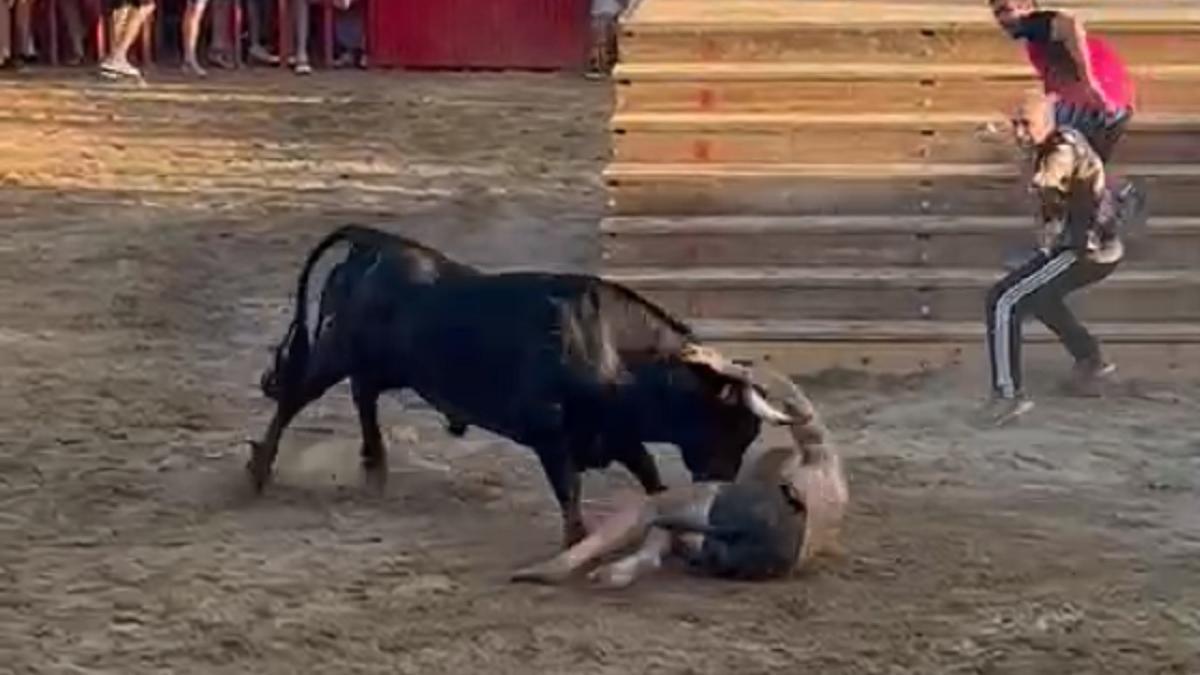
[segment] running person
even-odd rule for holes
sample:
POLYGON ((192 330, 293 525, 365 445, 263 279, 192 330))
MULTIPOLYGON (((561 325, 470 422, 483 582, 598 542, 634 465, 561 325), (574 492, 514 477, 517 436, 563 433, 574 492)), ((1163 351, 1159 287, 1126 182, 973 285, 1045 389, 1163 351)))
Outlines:
POLYGON ((1125 252, 1113 216, 1102 211, 1106 180, 1103 160, 1080 131, 1070 126, 1056 126, 1053 102, 1039 93, 1032 93, 1019 107, 1012 121, 1017 142, 1034 155, 1034 170, 1030 188, 1038 194, 1042 229, 1039 246, 1034 255, 993 286, 987 295, 986 308, 987 337, 993 398, 991 414, 999 424, 1025 413, 1034 406, 1022 393, 1021 363, 1021 321, 1029 312, 1053 331, 1075 360, 1074 375, 1078 386, 1089 386, 1115 369, 1102 358, 1099 344, 1065 304, 1064 299, 1071 292, 1104 279, 1117 267, 1125 252))
MULTIPOLYGON (((1134 112, 1134 87, 1123 61, 1115 49, 1104 39, 1088 34, 1081 20, 1064 11, 1040 9, 1036 0, 988 0, 992 13, 1003 30, 1013 38, 1024 41, 1027 57, 1041 80, 1045 93, 1056 98, 1054 110, 1057 125, 1073 127, 1082 133, 1102 161, 1108 163, 1134 112)), ((1119 190, 1108 189, 1103 208, 1108 211, 1127 208, 1140 212, 1144 204, 1144 188, 1127 180, 1119 190)))

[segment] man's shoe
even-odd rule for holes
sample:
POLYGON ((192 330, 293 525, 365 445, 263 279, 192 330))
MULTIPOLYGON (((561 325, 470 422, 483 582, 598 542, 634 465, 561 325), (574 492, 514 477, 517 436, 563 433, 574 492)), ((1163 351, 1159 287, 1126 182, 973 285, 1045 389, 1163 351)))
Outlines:
POLYGON ((1101 396, 1103 383, 1116 372, 1116 367, 1113 363, 1102 362, 1082 361, 1075 364, 1068 386, 1069 391, 1077 396, 1096 397, 1101 396))

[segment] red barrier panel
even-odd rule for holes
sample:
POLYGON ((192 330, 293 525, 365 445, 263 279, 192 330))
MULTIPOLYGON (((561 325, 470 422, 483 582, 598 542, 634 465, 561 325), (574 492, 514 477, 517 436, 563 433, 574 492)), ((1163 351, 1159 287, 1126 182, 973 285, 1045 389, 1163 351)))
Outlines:
POLYGON ((375 0, 371 3, 368 36, 371 65, 416 68, 475 68, 564 69, 581 68, 587 64, 590 38, 589 0, 375 0))

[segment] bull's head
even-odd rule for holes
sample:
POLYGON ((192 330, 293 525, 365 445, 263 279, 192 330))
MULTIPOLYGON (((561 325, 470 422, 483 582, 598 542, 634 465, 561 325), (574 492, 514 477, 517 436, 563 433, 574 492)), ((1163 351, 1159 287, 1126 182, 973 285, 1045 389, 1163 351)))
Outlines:
POLYGON ((790 417, 767 400, 764 390, 754 382, 748 369, 733 363, 713 349, 690 343, 682 349, 678 356, 679 361, 689 374, 687 389, 693 404, 687 407, 687 420, 673 419, 667 423, 678 425, 674 432, 685 463, 695 480, 734 480, 746 450, 758 435, 762 422, 779 425, 789 423, 790 417))

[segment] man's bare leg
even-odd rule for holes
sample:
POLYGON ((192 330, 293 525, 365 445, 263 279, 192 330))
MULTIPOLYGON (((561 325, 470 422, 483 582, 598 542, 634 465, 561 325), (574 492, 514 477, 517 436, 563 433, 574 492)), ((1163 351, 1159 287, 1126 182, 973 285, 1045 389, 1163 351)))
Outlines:
POLYGON ((635 552, 607 565, 602 566, 588 575, 589 580, 607 588, 622 588, 628 586, 645 574, 658 570, 662 565, 663 561, 673 548, 673 538, 671 533, 653 526, 647 534, 640 548, 635 552))
POLYGON ((114 38, 111 51, 101 64, 101 70, 140 78, 141 73, 128 62, 128 52, 141 33, 142 28, 146 21, 154 14, 155 4, 147 4, 134 7, 122 7, 113 11, 114 38))
POLYGON ((651 496, 638 493, 624 499, 625 504, 583 540, 548 561, 519 570, 511 577, 515 581, 529 581, 547 583, 560 583, 585 566, 604 556, 620 551, 645 539, 654 519, 662 515, 698 515, 702 518, 720 486, 711 482, 676 488, 651 496))
POLYGON ((14 16, 16 39, 16 52, 21 59, 32 61, 36 56, 36 52, 34 39, 32 14, 33 8, 33 0, 16 0, 13 12, 14 16))
POLYGON ((293 67, 296 74, 305 75, 312 73, 308 52, 308 45, 310 18, 310 0, 293 0, 291 5, 294 33, 294 53, 295 61, 293 67))
POLYGON ((6 66, 13 54, 11 40, 12 32, 9 8, 6 0, 0 0, 0 66, 6 66))
MULTIPOLYGON (((197 52, 201 24, 207 4, 207 0, 187 0, 184 15, 182 22, 182 30, 184 53, 183 63, 184 69, 199 77, 204 77, 207 73, 200 64, 197 52)), ((228 23, 213 22, 214 43, 218 34, 223 34, 228 23)))

